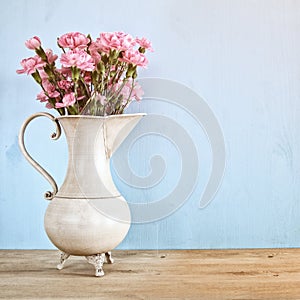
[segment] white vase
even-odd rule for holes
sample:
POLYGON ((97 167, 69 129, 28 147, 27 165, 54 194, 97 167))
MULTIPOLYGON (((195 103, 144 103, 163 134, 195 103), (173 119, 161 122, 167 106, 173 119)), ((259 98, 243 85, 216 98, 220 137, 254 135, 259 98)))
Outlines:
POLYGON ((44 222, 46 232, 49 238, 56 247, 61 250, 61 261, 57 268, 61 269, 66 259, 71 255, 85 256, 89 262, 95 266, 97 276, 104 275, 102 268, 103 263, 106 257, 107 262, 112 263, 111 252, 125 237, 130 227, 131 216, 128 205, 115 186, 110 173, 110 159, 113 153, 145 114, 129 114, 106 116, 67 116, 55 117, 47 113, 37 113, 27 119, 22 126, 19 137, 20 148, 25 157, 51 184, 54 192, 46 192, 45 198, 51 200, 46 211, 44 222), (68 145, 68 169, 62 186, 58 189, 55 181, 48 172, 43 169, 28 153, 24 145, 24 132, 30 121, 41 116, 46 116, 56 123, 56 133, 52 135, 52 139, 58 139, 61 133, 61 125, 65 133, 68 145))

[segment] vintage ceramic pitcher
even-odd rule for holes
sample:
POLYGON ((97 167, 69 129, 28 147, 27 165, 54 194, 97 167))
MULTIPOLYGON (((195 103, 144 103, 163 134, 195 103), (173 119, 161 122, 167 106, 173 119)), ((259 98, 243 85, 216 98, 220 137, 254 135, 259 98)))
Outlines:
POLYGON ((44 224, 47 235, 54 245, 61 250, 61 260, 57 268, 61 269, 65 261, 70 255, 85 256, 89 262, 95 266, 97 276, 104 276, 102 267, 105 260, 109 263, 113 262, 110 251, 116 247, 125 237, 130 227, 131 217, 129 208, 126 201, 120 194, 115 186, 110 173, 110 159, 113 153, 145 114, 129 114, 105 116, 78 116, 78 115, 55 117, 47 113, 37 113, 27 119, 20 130, 19 141, 20 148, 25 157, 52 185, 53 191, 46 192, 45 198, 51 200, 45 214, 44 224), (66 136, 69 156, 67 172, 62 186, 58 189, 57 184, 50 174, 39 165, 28 153, 24 144, 24 135, 26 128, 30 121, 41 116, 46 116, 56 124, 56 133, 52 134, 52 139, 58 139, 61 134, 61 125, 66 136))

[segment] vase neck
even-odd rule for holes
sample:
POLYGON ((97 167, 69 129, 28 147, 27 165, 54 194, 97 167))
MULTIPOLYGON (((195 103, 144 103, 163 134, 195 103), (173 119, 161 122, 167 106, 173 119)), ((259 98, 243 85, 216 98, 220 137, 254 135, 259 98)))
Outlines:
POLYGON ((68 153, 69 157, 67 173, 63 184, 57 193, 57 197, 88 198, 111 197, 118 197, 119 193, 115 186, 110 173, 110 157, 115 151, 135 126, 143 115, 117 115, 119 116, 102 117, 74 116, 62 117, 58 120, 63 127, 68 145, 68 153))

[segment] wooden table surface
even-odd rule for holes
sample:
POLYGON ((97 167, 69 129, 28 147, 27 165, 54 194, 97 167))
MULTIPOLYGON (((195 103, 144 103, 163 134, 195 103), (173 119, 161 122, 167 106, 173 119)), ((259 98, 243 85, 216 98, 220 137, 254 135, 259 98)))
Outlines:
POLYGON ((300 249, 256 249, 252 250, 170 250, 148 251, 112 251, 116 262, 112 265, 104 264, 105 277, 95 278, 93 266, 88 264, 83 257, 72 257, 67 261, 63 270, 58 271, 56 267, 58 260, 58 251, 41 250, 0 250, 0 299, 7 299, 205 299, 279 299, 300 299, 300 249))

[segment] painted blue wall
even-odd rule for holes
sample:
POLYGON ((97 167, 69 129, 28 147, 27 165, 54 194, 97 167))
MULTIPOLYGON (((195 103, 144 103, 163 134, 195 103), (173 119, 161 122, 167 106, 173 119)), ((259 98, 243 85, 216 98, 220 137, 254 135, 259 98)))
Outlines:
MULTIPOLYGON (((198 204, 209 174, 211 163, 209 144, 202 129, 197 127, 188 116, 160 102, 151 101, 131 108, 132 111, 145 111, 169 116, 181 121, 194 140, 199 156, 200 171, 197 185, 187 202, 171 216, 156 222, 133 226, 120 248, 128 249, 194 248, 300 247, 300 137, 300 2, 292 0, 209 0, 102 1, 98 0, 73 1, 19 0, 0 3, 1 70, 0 75, 0 99, 1 103, 0 124, 0 248, 43 249, 53 248, 43 229, 43 216, 48 203, 41 197, 50 186, 25 160, 20 153, 17 143, 17 134, 22 123, 29 115, 45 109, 34 99, 39 90, 33 79, 15 74, 21 59, 32 54, 23 45, 24 41, 34 35, 40 36, 44 45, 56 50, 56 37, 70 31, 79 31, 96 36, 102 31, 122 30, 137 36, 145 36, 152 40, 155 52, 149 56, 150 67, 139 74, 143 77, 161 77, 178 81, 191 88, 205 99, 220 122, 225 139, 227 166, 222 185, 213 201, 205 209, 199 209, 198 204)), ((173 145, 156 136, 149 136, 140 144, 140 150, 130 157, 133 168, 143 177, 150 166, 144 161, 157 152, 164 158, 167 165, 165 181, 161 181, 159 189, 139 191, 123 184, 114 172, 116 184, 128 198, 138 195, 145 196, 153 202, 160 192, 165 193, 176 184, 180 174, 180 167, 176 162, 180 159, 173 145)), ((64 138, 55 142, 49 141, 49 135, 53 129, 47 120, 39 120, 30 125, 26 141, 31 154, 61 183, 65 174, 67 151, 64 138)))

